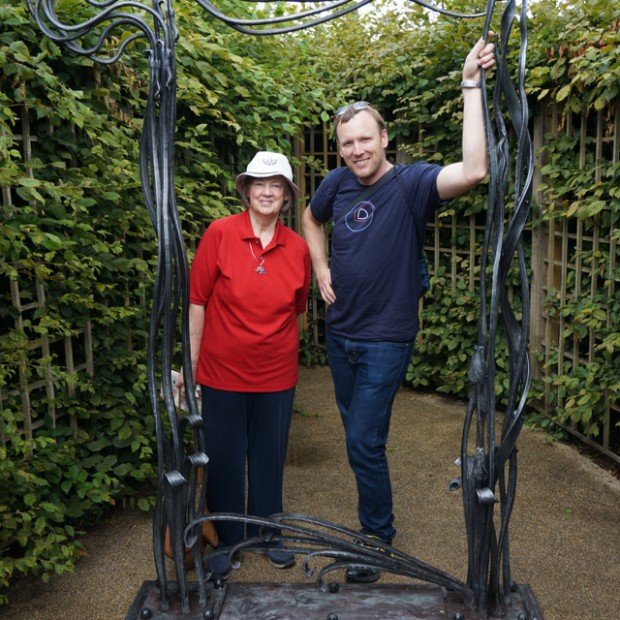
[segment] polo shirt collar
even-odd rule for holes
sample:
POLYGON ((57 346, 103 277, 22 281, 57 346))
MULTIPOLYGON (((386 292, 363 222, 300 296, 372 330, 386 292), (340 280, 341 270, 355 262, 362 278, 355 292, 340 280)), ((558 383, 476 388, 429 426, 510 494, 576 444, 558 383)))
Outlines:
MULTIPOLYGON (((240 230, 240 235, 242 240, 255 240, 257 238, 253 230, 249 214, 249 209, 246 208, 244 212, 241 214, 239 230, 240 230)), ((282 230, 283 226, 278 218, 273 237, 268 247, 277 245, 284 246, 286 245, 286 240, 282 230)))

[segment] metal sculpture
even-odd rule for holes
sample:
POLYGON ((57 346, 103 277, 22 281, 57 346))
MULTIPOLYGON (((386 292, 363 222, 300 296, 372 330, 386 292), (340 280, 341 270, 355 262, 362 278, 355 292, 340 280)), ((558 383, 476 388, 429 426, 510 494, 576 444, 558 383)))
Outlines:
MULTIPOLYGON (((85 0, 83 21, 73 24, 58 13, 55 0, 25 0, 42 33, 74 53, 84 55, 104 65, 116 62, 134 40, 145 39, 150 71, 150 85, 140 146, 140 170, 145 203, 157 235, 158 257, 148 342, 148 383, 157 439, 158 479, 153 535, 160 607, 169 609, 173 583, 167 578, 163 542, 169 528, 177 579, 176 590, 183 615, 191 611, 184 559, 185 545, 193 550, 199 606, 206 609, 208 594, 200 541, 200 524, 206 520, 238 520, 265 526, 264 535, 244 541, 229 553, 243 549, 260 549, 277 538, 294 552, 307 555, 302 566, 312 576, 311 561, 318 556, 333 560, 318 572, 318 586, 329 589, 336 586, 324 583, 324 577, 333 570, 359 565, 434 583, 460 594, 467 607, 483 615, 503 612, 514 586, 510 579, 509 522, 515 496, 517 468, 516 443, 523 423, 530 373, 527 347, 529 320, 529 286, 521 235, 528 216, 532 187, 533 154, 528 128, 528 111, 524 85, 527 38, 526 22, 527 0, 522 1, 518 18, 515 0, 506 0, 497 50, 497 76, 493 99, 493 118, 489 114, 486 90, 483 86, 490 168, 489 198, 480 273, 480 321, 470 369, 472 387, 463 432, 460 457, 461 477, 449 484, 452 489, 462 488, 468 544, 468 574, 466 583, 401 552, 341 526, 303 515, 285 514, 266 518, 227 514, 202 515, 206 488, 197 482, 208 464, 201 429, 202 421, 195 397, 189 356, 187 263, 175 197, 173 172, 176 107, 175 45, 178 35, 174 19, 173 0, 85 0), (510 383, 501 436, 497 438, 495 387, 496 337, 500 307, 509 348, 510 383), (186 378, 188 413, 180 418, 173 400, 171 365, 179 309, 182 313, 183 370, 186 378), (519 45, 516 83, 511 79, 506 53, 514 22, 519 23, 519 45), (508 289, 508 271, 516 268, 520 287, 516 297, 521 307, 515 311, 508 289), (116 29, 133 32, 123 40, 110 38, 116 29), (183 439, 189 433, 194 450, 188 455, 183 439), (506 223, 508 195, 515 204, 506 223), (499 525, 495 525, 495 503, 500 503, 499 525), (164 407, 159 403, 160 381, 164 407), (516 141, 514 162, 510 154, 516 141), (512 144, 507 124, 512 125, 512 144)), ((252 35, 284 34, 323 23, 367 5, 374 0, 339 0, 318 2, 315 8, 283 16, 261 19, 240 19, 223 14, 208 0, 196 0, 209 14, 241 32, 252 35)), ((409 0, 438 13, 457 18, 485 17, 482 32, 486 37, 497 2, 488 0, 485 13, 459 14, 420 0, 409 0)))

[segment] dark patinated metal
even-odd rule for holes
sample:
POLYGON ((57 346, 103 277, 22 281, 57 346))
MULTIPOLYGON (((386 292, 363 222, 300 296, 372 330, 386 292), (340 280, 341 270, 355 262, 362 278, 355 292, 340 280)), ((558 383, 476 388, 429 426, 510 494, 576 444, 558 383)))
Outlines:
MULTIPOLYGON (((268 519, 226 514, 201 517, 206 488, 197 482, 207 466, 200 412, 196 401, 190 363, 188 328, 188 268, 176 202, 173 173, 176 106, 175 24, 172 0, 84 0, 92 9, 90 18, 78 24, 57 13, 56 0, 24 0, 43 34, 71 51, 107 65, 118 60, 131 43, 142 41, 150 64, 150 86, 140 146, 140 170, 145 203, 157 236, 158 260, 147 351, 149 395, 155 423, 158 458, 158 481, 153 533, 157 584, 140 593, 127 618, 190 618, 263 617, 258 607, 249 615, 227 617, 224 603, 238 605, 261 590, 261 584, 208 584, 200 548, 200 524, 204 520, 239 520, 278 528, 281 533, 244 541, 234 550, 259 551, 277 540, 304 557, 303 568, 308 576, 316 578, 319 590, 283 584, 264 587, 289 594, 277 603, 282 614, 273 618, 297 617, 292 592, 312 598, 324 617, 352 618, 350 610, 333 607, 336 597, 354 605, 349 595, 379 599, 383 617, 437 617, 474 618, 498 615, 508 618, 542 618, 529 589, 512 585, 510 576, 509 523, 515 496, 517 469, 516 443, 523 424, 530 372, 527 347, 529 324, 529 286, 521 237, 529 212, 532 187, 533 163, 525 88, 526 28, 527 0, 522 1, 519 15, 514 0, 505 1, 497 47, 497 73, 491 117, 485 87, 483 91, 490 166, 489 198, 480 273, 480 320, 469 373, 472 384, 459 457, 461 475, 450 483, 450 489, 462 489, 468 546, 466 583, 399 551, 340 526, 303 515, 275 515, 268 519), (331 580, 326 586, 324 577, 347 567, 360 565, 436 584, 428 593, 416 585, 347 587, 331 580), (495 343, 498 329, 504 329, 508 342, 509 387, 501 434, 497 437, 495 371, 498 361, 495 343), (171 368, 178 312, 182 313, 183 368, 186 379, 188 412, 179 416, 172 395, 171 368), (443 592, 441 615, 403 615, 409 597, 416 593, 421 601, 431 590, 443 592), (170 530, 177 581, 168 580, 164 555, 165 530, 170 530), (509 37, 519 45, 515 82, 511 76, 507 56, 509 37), (185 545, 193 550, 196 582, 188 584, 184 559, 185 545), (387 616, 387 593, 394 592, 401 615, 387 616), (515 296, 509 296, 508 271, 519 274, 515 296), (122 41, 111 36, 120 25, 134 33, 122 41), (183 439, 189 435, 193 449, 187 452, 183 439), (510 36, 516 22, 519 36, 510 36), (523 603, 514 614, 516 599, 523 603)), ((194 0, 215 18, 246 34, 267 35, 292 32, 331 20, 369 4, 372 0, 339 0, 320 2, 316 8, 265 19, 241 19, 226 15, 208 0, 194 0)), ((498 3, 488 0, 485 13, 458 14, 419 0, 411 0, 436 12, 456 18, 485 17, 482 32, 485 38, 498 3)))
MULTIPOLYGON (((426 620, 430 619, 463 620, 480 620, 483 616, 467 607, 460 597, 447 589, 429 585, 380 584, 362 585, 344 584, 338 594, 327 596, 309 584, 227 583, 223 591, 209 591, 207 610, 201 609, 196 603, 196 583, 190 582, 188 588, 192 610, 185 615, 175 601, 167 611, 160 610, 157 584, 151 581, 144 584, 125 620, 137 620, 140 609, 153 609, 152 620, 203 620, 209 618, 224 620, 259 619, 280 620, 298 620, 305 618, 312 620, 358 620, 374 618, 385 620, 426 620)), ((490 616, 507 620, 534 620, 540 616, 530 589, 523 585, 514 593, 502 616, 490 616)))

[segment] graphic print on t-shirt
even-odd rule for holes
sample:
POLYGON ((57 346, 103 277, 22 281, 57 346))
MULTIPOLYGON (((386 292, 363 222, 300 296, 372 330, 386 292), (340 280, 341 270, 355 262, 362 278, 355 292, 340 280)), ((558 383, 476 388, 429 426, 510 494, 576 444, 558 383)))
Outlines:
POLYGON ((344 220, 347 227, 351 232, 361 232, 370 226, 374 217, 375 207, 370 201, 362 201, 353 206, 345 216, 344 220))

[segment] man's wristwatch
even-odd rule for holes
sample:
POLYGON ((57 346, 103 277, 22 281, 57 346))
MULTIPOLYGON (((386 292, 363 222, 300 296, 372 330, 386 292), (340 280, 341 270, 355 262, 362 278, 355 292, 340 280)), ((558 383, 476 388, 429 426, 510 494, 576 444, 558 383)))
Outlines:
POLYGON ((461 85, 460 83, 461 88, 481 88, 481 83, 480 81, 470 80, 462 80, 461 85))

